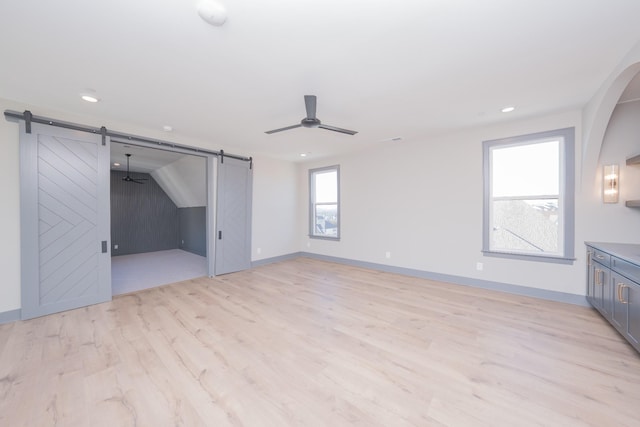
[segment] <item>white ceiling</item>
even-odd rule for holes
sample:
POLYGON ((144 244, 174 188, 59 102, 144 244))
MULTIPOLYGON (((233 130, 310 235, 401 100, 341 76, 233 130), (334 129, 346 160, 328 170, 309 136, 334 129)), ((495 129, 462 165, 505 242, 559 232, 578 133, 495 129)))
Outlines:
POLYGON ((112 142, 110 161, 112 170, 127 171, 127 159, 126 154, 131 154, 129 161, 129 170, 133 172, 150 173, 169 164, 173 163, 187 155, 183 154, 159 149, 155 149, 127 144, 112 142), (118 162, 119 166, 113 165, 118 162))
POLYGON ((376 146, 395 136, 411 142, 461 128, 538 115, 584 105, 628 51, 640 40, 640 0, 404 0, 390 1, 360 0, 219 0, 228 9, 228 22, 222 27, 209 26, 196 14, 196 0, 115 0, 105 1, 67 0, 45 1, 0 1, 0 97, 61 111, 94 116, 108 122, 124 122, 155 130, 169 124, 175 130, 166 138, 178 142, 183 138, 204 140, 208 149, 223 149, 240 155, 264 154, 297 161, 301 152, 310 152, 308 159, 376 146), (267 136, 264 131, 298 123, 305 115, 303 97, 306 93, 318 96, 317 116, 326 124, 360 131, 355 137, 306 127, 267 136), (101 100, 97 105, 81 101, 78 95, 86 89, 93 89, 101 100), (515 104, 516 111, 505 115, 500 108, 515 104))

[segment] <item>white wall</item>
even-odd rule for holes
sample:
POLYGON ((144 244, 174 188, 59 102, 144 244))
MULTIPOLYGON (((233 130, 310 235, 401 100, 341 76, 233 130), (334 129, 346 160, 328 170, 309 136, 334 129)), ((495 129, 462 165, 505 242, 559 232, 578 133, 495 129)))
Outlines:
MULTIPOLYGON (((254 259, 283 255, 299 251, 295 235, 296 223, 295 207, 298 195, 296 188, 296 170, 294 164, 263 158, 254 158, 253 215, 252 223, 254 244, 260 244, 263 251, 257 258, 254 251, 254 259)), ((19 199, 19 132, 17 123, 6 121, 3 115, 0 119, 0 145, 2 152, 0 159, 0 198, 2 205, 0 212, 0 234, 2 241, 0 248, 0 269, 2 276, 0 283, 0 313, 20 309, 20 222, 19 199)), ((168 140, 168 135, 161 130, 141 128, 130 123, 115 122, 102 119, 99 113, 89 113, 95 106, 88 106, 86 115, 74 115, 46 108, 0 99, 0 112, 7 110, 23 111, 27 109, 36 115, 98 127, 102 126, 122 132, 164 140, 168 140)), ((252 153, 239 152, 216 141, 206 141, 183 138, 173 135, 173 141, 180 144, 214 150, 223 149, 234 154, 250 156, 252 153)))
MULTIPOLYGON (((301 222, 299 236, 303 250, 313 253, 445 274, 584 295, 585 284, 582 242, 577 238, 575 248, 578 259, 573 265, 557 264, 487 257, 482 256, 482 210, 483 176, 482 141, 568 127, 576 127, 576 152, 581 153, 581 112, 576 110, 540 118, 467 131, 448 136, 403 143, 378 144, 366 152, 302 165, 299 172, 300 199, 308 200, 308 168, 339 164, 341 173, 341 241, 337 242, 307 238, 308 208, 305 203, 299 211, 301 222), (484 263, 484 271, 476 270, 476 262, 484 263), (391 252, 391 259, 384 258, 387 251, 391 252)), ((589 214, 578 211, 577 216, 589 214)))
MULTIPOLYGON (((0 198, 2 205, 0 212, 0 238, 2 242, 0 246, 0 270, 2 274, 2 280, 0 280, 0 313, 20 308, 20 220, 19 197, 19 148, 18 144, 19 132, 17 124, 5 122, 4 118, 0 118, 0 148, 2 155, 0 155, 0 198)), ((0 108, 4 111, 10 105, 0 99, 0 108)))
POLYGON ((263 157, 254 157, 253 196, 252 219, 253 223, 252 236, 252 260, 259 260, 299 252, 299 240, 297 236, 298 224, 297 208, 299 204, 299 193, 297 185, 297 168, 294 163, 263 157))

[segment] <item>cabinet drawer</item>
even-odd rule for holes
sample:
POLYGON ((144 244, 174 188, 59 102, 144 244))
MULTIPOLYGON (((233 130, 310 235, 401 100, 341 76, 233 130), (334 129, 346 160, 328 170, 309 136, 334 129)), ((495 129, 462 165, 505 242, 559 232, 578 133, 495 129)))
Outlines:
POLYGON ((636 282, 640 282, 640 266, 633 264, 615 257, 611 257, 611 268, 615 271, 632 280, 636 282))
POLYGON ((609 267, 610 265, 610 261, 611 257, 610 255, 595 248, 590 248, 593 252, 592 256, 592 260, 601 264, 605 266, 605 267, 609 267))

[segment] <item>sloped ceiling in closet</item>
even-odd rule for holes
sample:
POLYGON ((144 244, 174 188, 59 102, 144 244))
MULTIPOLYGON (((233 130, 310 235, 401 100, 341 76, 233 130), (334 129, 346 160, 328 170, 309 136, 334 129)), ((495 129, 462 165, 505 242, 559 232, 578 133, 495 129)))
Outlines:
POLYGON ((164 150, 138 146, 116 142, 111 143, 111 170, 126 171, 127 165, 126 154, 131 154, 129 165, 129 170, 133 173, 149 173, 170 198, 178 208, 203 206, 207 204, 206 162, 204 157, 183 154, 164 150))
POLYGON ((206 165, 205 158, 201 157, 187 155, 179 159, 150 173, 151 175, 173 201, 178 208, 205 206, 207 205, 206 192, 206 165))

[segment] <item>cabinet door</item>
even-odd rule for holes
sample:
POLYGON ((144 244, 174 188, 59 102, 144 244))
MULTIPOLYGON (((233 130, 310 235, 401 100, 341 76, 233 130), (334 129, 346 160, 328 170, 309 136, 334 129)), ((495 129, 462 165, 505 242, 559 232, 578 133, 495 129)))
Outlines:
POLYGON ((613 288, 614 288, 611 275, 611 270, 603 267, 601 272, 602 278, 601 282, 602 284, 602 302, 601 309, 603 314, 607 319, 611 319, 612 308, 613 300, 613 288))
POLYGON ((627 310, 628 314, 627 319, 626 336, 635 348, 640 351, 640 285, 630 281, 627 281, 626 286, 622 291, 623 295, 622 296, 627 302, 627 310))
POLYGON ((627 333, 628 304, 626 300, 626 293, 625 289, 628 285, 627 279, 613 272, 612 275, 612 281, 614 294, 611 307, 612 308, 611 319, 611 323, 623 334, 627 333))
POLYGON ((614 293, 612 303, 612 315, 611 319, 612 323, 627 339, 634 347, 640 351, 640 285, 613 272, 612 277, 612 282, 614 286, 614 293))
POLYGON ((609 269, 594 261, 593 266, 594 296, 595 306, 607 319, 610 319, 611 314, 612 294, 611 274, 609 269))

